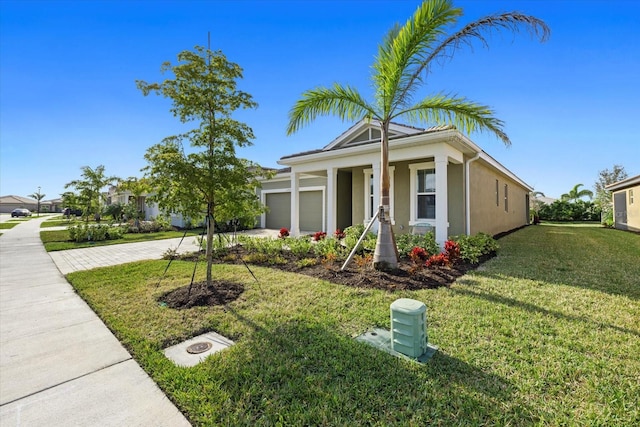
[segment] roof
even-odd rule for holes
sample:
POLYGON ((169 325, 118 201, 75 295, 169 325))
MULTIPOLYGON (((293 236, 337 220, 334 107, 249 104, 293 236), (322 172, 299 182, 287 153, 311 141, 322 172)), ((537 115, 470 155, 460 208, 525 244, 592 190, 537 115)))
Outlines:
POLYGON ((1 196, 0 199, 0 203, 7 204, 37 204, 37 200, 25 197, 18 196, 14 195, 9 195, 5 196, 1 196))
POLYGON ((605 186, 605 189, 612 191, 614 191, 628 188, 633 186, 640 185, 640 174, 617 182, 609 185, 605 186))

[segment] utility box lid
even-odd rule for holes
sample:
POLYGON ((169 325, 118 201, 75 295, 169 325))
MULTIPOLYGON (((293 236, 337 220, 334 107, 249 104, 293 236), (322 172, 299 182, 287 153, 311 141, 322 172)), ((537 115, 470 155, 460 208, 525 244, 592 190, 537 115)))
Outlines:
POLYGON ((426 305, 419 301, 413 299, 405 298, 401 298, 393 302, 390 307, 392 312, 396 312, 410 314, 418 314, 426 312, 426 305))

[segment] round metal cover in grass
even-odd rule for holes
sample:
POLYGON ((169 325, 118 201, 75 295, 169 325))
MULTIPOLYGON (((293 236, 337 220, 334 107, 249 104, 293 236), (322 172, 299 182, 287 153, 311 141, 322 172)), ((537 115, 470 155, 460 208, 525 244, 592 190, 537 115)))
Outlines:
POLYGON ((197 354, 202 353, 212 348, 212 343, 208 342, 200 342, 192 344, 188 347, 187 347, 186 351, 191 354, 197 354))

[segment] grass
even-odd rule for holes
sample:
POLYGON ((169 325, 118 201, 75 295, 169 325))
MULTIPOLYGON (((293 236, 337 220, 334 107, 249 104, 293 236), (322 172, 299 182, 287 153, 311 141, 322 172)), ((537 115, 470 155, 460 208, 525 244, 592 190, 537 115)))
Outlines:
MULTIPOLYGON (((165 231, 150 233, 125 233, 121 239, 108 240, 93 242, 77 242, 69 241, 69 232, 66 230, 46 230, 40 232, 40 236, 45 248, 47 252, 80 248, 101 246, 145 241, 160 240, 172 238, 178 238, 184 236, 184 231, 165 231)), ((202 229, 192 229, 187 232, 187 236, 196 236, 201 234, 202 229)))
POLYGON ((165 292, 188 284, 194 264, 175 260, 161 284, 157 284, 167 261, 150 261, 69 274, 68 279, 151 376, 194 425, 574 425, 630 426, 640 424, 640 262, 640 238, 635 234, 600 228, 544 225, 526 228, 501 239, 499 255, 449 288, 395 293, 349 288, 303 276, 264 268, 253 268, 260 282, 256 283, 243 266, 215 265, 214 277, 243 282, 245 291, 239 299, 226 307, 199 307, 179 312, 159 305, 157 299, 165 292), (426 365, 403 361, 355 341, 354 337, 373 327, 389 327, 389 304, 403 296, 427 303, 429 341, 441 349, 426 365), (162 348, 212 329, 236 341, 235 345, 192 368, 175 367, 161 352, 162 348))
POLYGON ((11 229, 20 223, 18 222, 7 222, 9 221, 0 223, 0 229, 11 229))

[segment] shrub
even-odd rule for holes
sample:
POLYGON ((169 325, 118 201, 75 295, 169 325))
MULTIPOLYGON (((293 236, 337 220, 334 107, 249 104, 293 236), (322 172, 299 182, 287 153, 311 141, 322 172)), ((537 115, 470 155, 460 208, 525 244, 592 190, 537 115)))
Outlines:
MULTIPOLYGON (((351 251, 364 231, 365 229, 364 224, 358 224, 346 228, 344 231, 345 236, 343 240, 343 244, 345 245, 347 252, 351 251)), ((357 252, 361 253, 365 251, 370 251, 375 249, 376 240, 376 236, 373 232, 368 232, 363 241, 361 247, 357 252)))
POLYGON ((317 231, 319 232, 314 233, 312 238, 313 238, 314 241, 319 241, 325 239, 327 233, 322 231, 317 231))
POLYGON ((426 261, 426 265, 427 267, 438 266, 445 266, 449 265, 450 262, 448 258, 444 252, 439 254, 430 256, 428 260, 426 261))
POLYGON ((450 240, 446 240, 444 247, 445 247, 443 252, 449 261, 449 263, 453 264, 457 262, 460 258, 460 247, 457 242, 450 240))
POLYGON ((316 256, 325 258, 330 255, 335 256, 336 258, 340 256, 345 249, 343 248, 338 240, 331 238, 323 239, 317 242, 313 247, 313 251, 316 256))
POLYGON ((420 247, 426 251, 428 255, 434 255, 439 253, 440 249, 435 240, 435 236, 431 231, 423 235, 401 234, 396 237, 396 243, 400 256, 405 257, 410 256, 410 252, 416 247, 420 247))
POLYGON ((490 235, 482 232, 472 236, 463 235, 455 237, 454 240, 458 243, 460 250, 460 257, 466 261, 475 264, 479 262, 479 258, 484 255, 488 255, 496 252, 499 247, 497 241, 490 235))
POLYGON ((296 262, 296 266, 299 268, 303 268, 312 266, 317 265, 318 262, 316 258, 302 258, 296 262))
POLYGON ((416 264, 422 264, 428 259, 429 255, 425 249, 421 247, 416 246, 410 251, 409 256, 412 261, 416 264))
POLYGON ((313 245, 308 237, 301 237, 295 238, 287 239, 287 245, 291 253, 297 257, 304 257, 308 255, 312 250, 313 245))
POLYGON ((337 239, 341 240, 341 239, 345 238, 346 234, 340 229, 336 229, 334 233, 334 237, 337 239))
POLYGON ((278 238, 285 238, 289 236, 290 235, 289 230, 285 227, 284 227, 279 230, 278 238))
POLYGON ((117 239, 122 237, 123 231, 120 227, 112 227, 106 224, 98 225, 79 224, 68 228, 69 236, 70 240, 75 242, 96 241, 100 241, 117 239))

